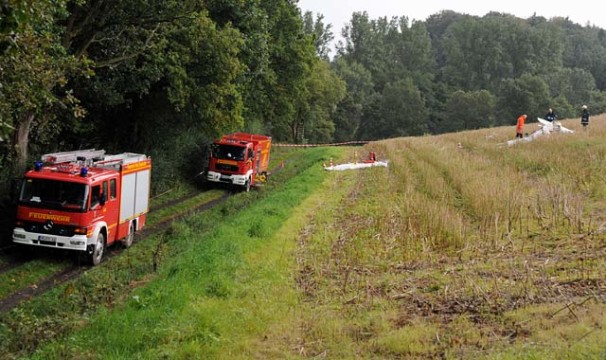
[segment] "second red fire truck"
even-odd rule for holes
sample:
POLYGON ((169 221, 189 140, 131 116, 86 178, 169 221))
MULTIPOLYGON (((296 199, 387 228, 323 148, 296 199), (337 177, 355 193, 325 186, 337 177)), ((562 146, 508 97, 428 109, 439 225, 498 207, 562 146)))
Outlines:
POLYGON ((269 160, 271 145, 271 137, 263 135, 236 132, 222 137, 211 145, 211 149, 207 175, 207 180, 211 182, 224 183, 234 185, 248 191, 259 182, 265 181, 269 164, 269 160))
POLYGON ((47 154, 42 156, 42 161, 36 163, 34 169, 27 172, 23 180, 18 200, 16 226, 13 232, 13 242, 17 244, 58 249, 73 250, 85 255, 92 265, 98 265, 102 260, 107 246, 119 241, 126 247, 131 247, 135 233, 145 225, 149 204, 152 159, 142 154, 126 153, 114 155, 106 155, 104 150, 85 150, 47 154))

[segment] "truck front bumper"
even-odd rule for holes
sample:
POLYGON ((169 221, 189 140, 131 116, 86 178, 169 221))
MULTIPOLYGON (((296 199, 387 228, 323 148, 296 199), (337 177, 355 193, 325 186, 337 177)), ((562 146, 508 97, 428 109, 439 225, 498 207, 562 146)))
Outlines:
POLYGON ((18 244, 36 246, 59 249, 64 249, 82 251, 86 251, 89 238, 85 235, 75 235, 71 237, 33 233, 25 231, 23 228, 15 228, 12 237, 14 243, 18 244))
POLYGON ((208 171, 207 178, 208 181, 217 182, 227 183, 235 185, 244 186, 248 178, 248 175, 232 175, 217 173, 219 172, 208 171))

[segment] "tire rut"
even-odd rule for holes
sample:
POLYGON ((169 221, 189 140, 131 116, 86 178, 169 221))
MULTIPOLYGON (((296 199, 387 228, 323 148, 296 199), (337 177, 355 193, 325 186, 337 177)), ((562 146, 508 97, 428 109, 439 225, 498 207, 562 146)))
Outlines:
POLYGON ((91 267, 75 266, 70 266, 69 268, 63 269, 59 272, 49 276, 37 284, 18 291, 12 294, 0 301, 0 313, 4 313, 9 311, 24 301, 43 294, 47 292, 56 286, 75 278, 85 272, 85 271, 91 267))

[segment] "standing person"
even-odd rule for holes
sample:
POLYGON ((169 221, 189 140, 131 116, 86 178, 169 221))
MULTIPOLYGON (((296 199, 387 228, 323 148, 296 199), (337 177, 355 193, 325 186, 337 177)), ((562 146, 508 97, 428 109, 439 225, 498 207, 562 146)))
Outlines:
POLYGON ((590 115, 588 109, 586 105, 583 105, 582 108, 581 123, 584 129, 586 129, 589 124, 589 119, 590 115))
POLYGON ((528 115, 524 114, 517 119, 516 134, 516 138, 523 138, 523 130, 525 122, 526 118, 527 120, 527 116, 528 115))
POLYGON ((552 108, 549 108, 548 113, 546 115, 546 120, 550 122, 554 122, 557 118, 557 115, 553 112, 552 108))

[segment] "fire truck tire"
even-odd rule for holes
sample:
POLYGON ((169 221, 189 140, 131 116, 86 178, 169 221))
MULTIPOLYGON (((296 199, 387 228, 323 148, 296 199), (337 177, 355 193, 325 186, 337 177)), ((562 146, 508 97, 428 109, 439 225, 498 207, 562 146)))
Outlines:
POLYGON ((134 222, 131 222, 129 228, 129 232, 127 236, 122 240, 122 246, 125 248, 129 248, 131 247, 133 243, 135 230, 135 226, 134 222))
POLYGON ((248 192, 250 191, 251 187, 251 182, 250 177, 246 182, 244 186, 245 186, 245 191, 248 192))
POLYGON ((89 261, 91 265, 95 266, 102 262, 105 250, 105 237, 103 233, 99 232, 94 248, 92 252, 89 256, 89 261))

